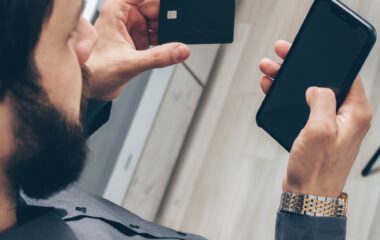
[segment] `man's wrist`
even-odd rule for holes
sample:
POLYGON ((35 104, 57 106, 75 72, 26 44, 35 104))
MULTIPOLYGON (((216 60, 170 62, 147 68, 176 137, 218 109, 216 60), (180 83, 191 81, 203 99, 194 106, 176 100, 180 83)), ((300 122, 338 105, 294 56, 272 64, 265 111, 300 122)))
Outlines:
POLYGON ((338 186, 337 187, 335 183, 329 184, 323 184, 319 181, 314 181, 316 182, 315 184, 307 183, 303 182, 302 184, 294 184, 290 183, 286 179, 283 183, 283 192, 289 192, 306 194, 318 196, 322 196, 332 198, 339 198, 343 191, 342 187, 338 186))

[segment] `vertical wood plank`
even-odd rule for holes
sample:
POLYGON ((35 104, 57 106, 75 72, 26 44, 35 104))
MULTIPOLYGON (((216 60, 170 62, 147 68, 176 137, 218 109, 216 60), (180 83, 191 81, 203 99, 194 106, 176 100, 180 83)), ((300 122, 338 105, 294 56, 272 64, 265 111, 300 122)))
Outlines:
POLYGON ((180 64, 176 69, 174 73, 158 115, 153 126, 132 181, 125 198, 124 207, 145 218, 145 219, 153 221, 156 214, 170 177, 171 173, 176 161, 183 142, 199 101, 203 89, 187 70, 180 64))
POLYGON ((175 170, 174 174, 171 180, 171 185, 167 193, 166 197, 162 203, 161 209, 157 217, 157 222, 166 225, 178 228, 186 216, 186 209, 193 191, 196 186, 197 177, 203 163, 210 139, 214 131, 214 126, 218 120, 218 117, 222 109, 225 96, 228 92, 229 87, 233 79, 235 71, 238 65, 250 28, 248 24, 238 24, 236 30, 237 41, 236 44, 224 46, 224 55, 229 56, 221 58, 217 64, 222 71, 217 72, 215 76, 211 77, 218 83, 208 83, 213 85, 207 95, 202 99, 200 113, 195 123, 196 127, 191 129, 191 134, 183 151, 179 164, 175 170))

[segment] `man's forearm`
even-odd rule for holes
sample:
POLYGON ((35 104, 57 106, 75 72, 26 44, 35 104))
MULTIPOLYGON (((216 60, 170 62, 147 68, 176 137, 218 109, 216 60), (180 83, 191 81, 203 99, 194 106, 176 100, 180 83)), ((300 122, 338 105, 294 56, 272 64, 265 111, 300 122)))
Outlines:
POLYGON ((277 215, 276 228, 276 240, 305 240, 303 239, 312 240, 345 240, 346 234, 346 218, 324 217, 316 217, 306 216, 295 214, 283 212, 279 211, 277 215))

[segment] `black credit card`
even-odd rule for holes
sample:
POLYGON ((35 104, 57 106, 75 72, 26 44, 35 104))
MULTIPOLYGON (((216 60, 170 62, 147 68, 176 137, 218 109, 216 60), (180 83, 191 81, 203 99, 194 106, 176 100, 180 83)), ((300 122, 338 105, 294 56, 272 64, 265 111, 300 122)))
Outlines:
POLYGON ((235 0, 160 0, 160 9, 158 41, 161 44, 171 42, 181 42, 189 44, 207 44, 232 43, 234 38, 235 6, 235 0))

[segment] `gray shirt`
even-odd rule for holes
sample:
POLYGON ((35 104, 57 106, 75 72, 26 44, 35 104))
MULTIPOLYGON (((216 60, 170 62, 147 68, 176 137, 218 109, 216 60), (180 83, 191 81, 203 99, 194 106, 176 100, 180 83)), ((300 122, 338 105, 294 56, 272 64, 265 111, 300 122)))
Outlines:
MULTIPOLYGON (((206 239, 197 235, 185 233, 171 229, 146 221, 126 210, 108 201, 96 196, 94 196, 76 188, 72 188, 46 201, 37 201, 23 197, 25 201, 21 201, 18 208, 18 215, 19 225, 7 231, 0 234, 0 240, 114 240, 131 239, 135 240, 148 239, 199 240, 206 239)), ((314 240, 341 240, 345 239, 346 225, 346 220, 342 218, 324 218, 310 217, 280 212, 278 214, 276 228, 276 240, 299 240, 303 239, 314 240)))
POLYGON ((346 236, 346 218, 339 218, 317 217, 305 216, 289 213, 279 212, 277 216, 276 227, 276 240, 305 240, 303 239, 312 240, 344 240, 346 236))

